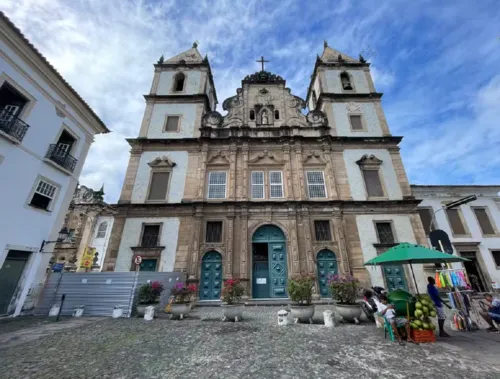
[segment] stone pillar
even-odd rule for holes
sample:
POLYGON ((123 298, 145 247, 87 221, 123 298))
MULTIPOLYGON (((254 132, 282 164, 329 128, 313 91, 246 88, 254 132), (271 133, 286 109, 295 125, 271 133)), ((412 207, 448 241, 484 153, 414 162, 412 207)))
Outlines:
POLYGON ((227 211, 226 218, 226 262, 224 262, 224 279, 231 279, 233 276, 233 268, 232 264, 233 258, 233 252, 234 230, 234 218, 235 216, 234 211, 234 207, 230 206, 227 211))
POLYGON ((203 207, 196 207, 193 224, 192 231, 192 238, 193 236, 191 251, 191 263, 189 273, 189 280, 198 279, 200 256, 199 258, 200 248, 200 240, 201 230, 203 226, 202 218, 203 218, 203 207))
POLYGON ((136 175, 138 170, 140 159, 142 152, 141 146, 137 145, 138 146, 133 146, 130 153, 130 157, 125 177, 120 197, 118 201, 119 204, 130 203, 132 197, 133 191, 135 184, 136 175))
POLYGON ((302 215, 302 226, 304 230, 305 240, 306 256, 307 266, 307 270, 309 274, 316 274, 316 267, 314 263, 315 259, 314 258, 314 253, 312 244, 312 240, 311 221, 308 208, 303 206, 301 211, 302 215))
POLYGON ((249 279, 249 265, 251 261, 251 248, 249 252, 249 244, 248 240, 249 236, 248 223, 248 209, 246 206, 242 206, 241 211, 241 234, 240 257, 240 279, 249 279))
POLYGON ((204 199, 205 190, 206 174, 207 161, 208 153, 208 144, 204 142, 201 148, 201 157, 198 169, 197 182, 199 184, 198 188, 197 199, 201 201, 204 199))
POLYGON ((403 198, 407 197, 412 196, 412 192, 401 157, 400 152, 400 147, 392 147, 388 149, 390 154, 395 171, 401 190, 403 198))
POLYGON ((328 182, 330 185, 328 188, 328 198, 333 200, 334 199, 338 199, 338 193, 335 175, 334 165, 331 152, 331 146, 327 143, 323 143, 322 147, 324 154, 326 163, 325 174, 328 178, 328 182))
POLYGON ((282 147, 284 155, 284 176, 283 180, 285 188, 286 194, 286 200, 293 200, 294 197, 292 179, 292 173, 291 160, 290 145, 286 142, 282 147))
POLYGON ((342 215, 340 211, 333 212, 333 218, 335 238, 338 242, 338 246, 340 255, 342 260, 342 274, 350 273, 351 270, 350 267, 349 259, 347 250, 347 246, 344 233, 344 227, 342 215))
POLYGON ((389 136, 391 135, 384 112, 381 105, 381 101, 379 100, 374 100, 373 104, 374 104, 377 116, 382 130, 383 136, 389 136))
POLYGON ((248 143, 244 141, 242 148, 241 147, 242 155, 242 160, 243 160, 241 169, 243 173, 243 181, 241 199, 245 201, 248 200, 249 193, 248 186, 248 180, 249 182, 248 173, 248 168, 249 150, 248 143))
POLYGON ((297 235, 297 213, 295 209, 288 209, 288 225, 289 239, 287 248, 290 252, 289 259, 290 257, 289 272, 289 276, 300 273, 300 268, 299 253, 297 235))
POLYGON ((229 192, 229 199, 234 201, 236 198, 236 163, 237 151, 237 147, 235 143, 231 143, 230 150, 230 157, 229 178, 228 182, 230 191, 229 192))
POLYGON ((108 245, 103 264, 102 271, 114 271, 115 266, 118 256, 119 248, 126 219, 124 216, 119 216, 115 216, 108 245))
POLYGON ((294 146, 295 150, 296 170, 296 178, 294 181, 294 196, 295 200, 306 200, 307 197, 306 192, 306 183, 304 177, 304 173, 302 161, 302 149, 301 144, 297 142, 294 146))

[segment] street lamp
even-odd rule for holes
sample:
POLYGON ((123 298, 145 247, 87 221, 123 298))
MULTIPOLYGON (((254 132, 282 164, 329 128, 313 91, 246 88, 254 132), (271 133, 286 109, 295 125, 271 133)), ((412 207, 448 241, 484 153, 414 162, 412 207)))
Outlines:
POLYGON ((70 234, 68 229, 65 227, 63 227, 59 232, 57 240, 53 241, 49 241, 43 240, 39 250, 39 253, 42 253, 45 246, 45 245, 53 243, 59 243, 64 241, 69 235, 70 234))
POLYGON ((476 200, 478 196, 474 195, 470 195, 470 196, 465 197, 447 204, 433 212, 429 226, 430 231, 434 223, 434 221, 437 221, 435 217, 436 213, 442 210, 454 209, 455 208, 459 207, 459 206, 476 200))

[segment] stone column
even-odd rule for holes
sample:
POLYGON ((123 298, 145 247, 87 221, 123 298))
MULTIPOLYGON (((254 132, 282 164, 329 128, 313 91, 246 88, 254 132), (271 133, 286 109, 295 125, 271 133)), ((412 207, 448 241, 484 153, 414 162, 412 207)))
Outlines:
POLYGON ((292 175, 291 159, 290 146, 287 142, 282 147, 284 154, 284 176, 283 180, 285 188, 286 194, 286 200, 293 200, 294 196, 293 190, 292 175))
POLYGON ((374 104, 377 116, 382 130, 383 136, 389 136, 391 135, 384 112, 381 105, 381 101, 379 100, 375 100, 373 104, 374 104))
POLYGON ((349 260, 347 249, 347 246, 344 233, 344 228, 342 215, 340 211, 334 211, 333 215, 333 219, 334 227, 335 237, 338 242, 338 246, 340 255, 342 260, 342 273, 346 274, 351 272, 349 260))
POLYGON ((249 194, 248 185, 248 167, 249 151, 249 147, 247 142, 244 142, 242 148, 241 146, 242 158, 242 162, 243 182, 241 198, 241 199, 245 201, 248 200, 248 192, 249 194))
POLYGON ((133 190, 135 185, 135 181, 139 165, 142 152, 142 148, 139 144, 131 147, 130 157, 124 181, 120 197, 118 201, 119 204, 130 203, 132 198, 133 190))
POLYGON ((231 279, 233 276, 232 268, 233 254, 234 229, 234 219, 235 215, 233 206, 229 206, 227 210, 226 219, 226 262, 224 262, 224 279, 231 279))
POLYGON ((294 198, 297 200, 306 200, 306 183, 304 177, 304 172, 302 162, 302 148, 299 142, 294 145, 295 150, 296 170, 296 179, 294 182, 294 198))
POLYGON ((122 216, 115 215, 110 237, 107 250, 105 256, 103 264, 102 271, 114 271, 121 241, 123 231, 126 219, 126 217, 122 216))
POLYGON ((248 226, 248 209, 246 206, 242 206, 241 211, 241 234, 240 257, 240 277, 243 279, 249 279, 249 270, 248 266, 251 261, 251 249, 249 252, 249 246, 248 237, 249 233, 248 226))
POLYGON ((407 197, 412 196, 412 192, 401 157, 400 152, 400 147, 392 147, 388 149, 390 154, 395 171, 401 190, 403 198, 407 197))
POLYGON ((303 207, 301 211, 302 215, 302 227, 304 228, 305 242, 306 253, 307 269, 309 274, 315 274, 314 253, 312 244, 312 240, 311 221, 309 211, 307 207, 303 207))
POLYGON ((297 213, 295 209, 288 209, 288 223, 289 239, 287 248, 292 253, 288 256, 292 259, 288 267, 291 268, 291 272, 289 272, 289 276, 300 273, 300 269, 299 252, 297 236, 297 213))
POLYGON ((323 143, 322 148, 324 153, 326 164, 325 174, 328 178, 328 182, 330 185, 328 189, 328 199, 338 199, 338 194, 337 185, 335 177, 335 173, 334 166, 331 149, 330 145, 327 143, 323 143))
POLYGON ((203 218, 203 207, 196 207, 194 218, 194 221, 192 225, 192 238, 193 236, 191 251, 191 261, 189 273, 189 280, 199 279, 198 275, 199 271, 199 263, 200 259, 199 255, 200 251, 200 241, 201 229, 203 226, 202 218, 203 218))
POLYGON ((230 150, 230 161, 229 174, 229 178, 228 182, 230 187, 229 198, 231 200, 235 200, 236 198, 236 163, 237 147, 235 143, 231 143, 230 150))
POLYGON ((208 152, 208 144, 204 142, 201 148, 201 157, 198 169, 197 182, 199 185, 198 189, 197 198, 200 201, 204 199, 205 189, 206 175, 206 171, 208 152))

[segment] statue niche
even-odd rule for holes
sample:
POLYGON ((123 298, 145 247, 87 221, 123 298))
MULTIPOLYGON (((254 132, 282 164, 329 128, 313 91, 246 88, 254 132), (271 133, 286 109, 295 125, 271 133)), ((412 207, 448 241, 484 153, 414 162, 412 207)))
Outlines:
POLYGON ((262 106, 264 105, 256 105, 255 108, 257 116, 257 125, 264 126, 272 126, 274 123, 274 117, 273 119, 274 111, 274 106, 272 105, 262 106))

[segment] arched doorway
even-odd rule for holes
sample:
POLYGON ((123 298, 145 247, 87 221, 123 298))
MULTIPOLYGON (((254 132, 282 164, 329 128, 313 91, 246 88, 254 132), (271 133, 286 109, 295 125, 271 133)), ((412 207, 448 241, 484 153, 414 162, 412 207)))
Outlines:
POLYGON ((331 250, 324 249, 317 253, 317 267, 319 287, 319 292, 321 297, 331 297, 331 295, 328 286, 328 277, 338 274, 338 267, 336 258, 335 254, 331 250))
POLYGON ((259 228, 254 234, 252 238, 252 292, 253 298, 280 298, 287 297, 286 289, 287 281, 286 239, 281 229, 273 225, 266 225, 259 228))
POLYGON ((200 295, 200 300, 218 300, 221 298, 222 278, 222 259, 221 254, 215 251, 210 251, 203 255, 201 272, 200 295))

